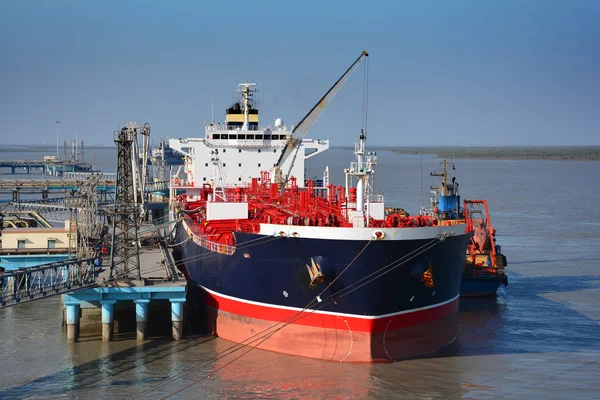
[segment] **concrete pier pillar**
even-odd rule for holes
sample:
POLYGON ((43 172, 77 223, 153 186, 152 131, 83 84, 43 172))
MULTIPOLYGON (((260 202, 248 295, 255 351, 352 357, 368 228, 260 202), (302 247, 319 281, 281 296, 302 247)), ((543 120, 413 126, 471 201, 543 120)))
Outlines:
POLYGON ((133 301, 136 305, 136 317, 137 339, 140 340, 146 340, 146 334, 148 314, 148 305, 150 301, 149 299, 137 299, 133 301))
POLYGON ((74 343, 78 341, 79 336, 80 306, 80 302, 70 302, 66 303, 65 302, 67 314, 66 320, 67 328, 67 343, 74 343))
POLYGON ((180 340, 183 335, 183 305, 186 301, 183 299, 171 299, 171 308, 172 330, 172 335, 175 340, 180 340))
POLYGON ((116 300, 101 300, 100 303, 102 307, 102 341, 111 341, 113 338, 114 316, 114 305, 116 302, 116 300))

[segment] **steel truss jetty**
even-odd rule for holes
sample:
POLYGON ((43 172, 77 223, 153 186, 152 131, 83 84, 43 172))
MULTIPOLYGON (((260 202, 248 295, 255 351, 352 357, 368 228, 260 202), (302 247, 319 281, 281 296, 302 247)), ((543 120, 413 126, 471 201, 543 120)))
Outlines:
POLYGON ((78 289, 95 285, 95 268, 92 258, 62 261, 29 268, 21 268, 17 270, 0 273, 0 307, 3 308, 17 304, 55 295, 78 289))
POLYGON ((12 174, 19 173, 16 171, 24 171, 24 173, 29 174, 38 172, 39 173, 57 176, 62 176, 68 172, 92 172, 92 164, 79 161, 77 161, 50 159, 51 160, 0 160, 0 169, 9 169, 12 174))
MULTIPOLYGON (((81 186, 86 184, 85 180, 77 179, 64 179, 60 180, 0 180, 0 194, 13 194, 13 201, 16 201, 20 194, 27 193, 41 193, 43 199, 48 198, 48 193, 66 193, 75 191, 81 186)), ((153 182, 147 182, 145 186, 145 192, 150 193, 154 192, 167 191, 169 183, 168 181, 155 181, 153 182)), ((96 191, 114 192, 116 184, 115 179, 100 179, 96 185, 96 191)))

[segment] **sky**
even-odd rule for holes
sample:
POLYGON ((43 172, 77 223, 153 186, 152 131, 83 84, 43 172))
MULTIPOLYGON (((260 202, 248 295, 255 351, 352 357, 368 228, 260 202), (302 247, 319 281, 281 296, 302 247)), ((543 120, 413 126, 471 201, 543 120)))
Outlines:
MULTIPOLYGON (((443 146, 600 145, 600 0, 380 1, 176 1, 48 1, 0 0, 0 137, 5 144, 56 144, 56 120, 60 120, 59 141, 74 139, 77 118, 79 138, 89 144, 111 144, 114 130, 128 122, 151 123, 153 140, 163 137, 203 137, 205 121, 211 121, 211 97, 216 121, 223 121, 225 109, 234 101, 236 84, 247 79, 258 84, 257 102, 261 124, 272 124, 279 116, 287 124, 297 124, 364 49, 369 52, 367 134, 371 146, 443 146)), ((352 145, 363 125, 364 62, 354 73, 306 136, 331 139, 331 146, 352 145)))

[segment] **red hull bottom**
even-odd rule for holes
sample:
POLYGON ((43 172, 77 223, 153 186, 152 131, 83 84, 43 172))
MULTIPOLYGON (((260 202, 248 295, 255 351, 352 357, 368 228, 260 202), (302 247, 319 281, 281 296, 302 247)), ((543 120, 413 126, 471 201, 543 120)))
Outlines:
MULTIPOLYGON (((221 338, 237 343, 243 343, 265 350, 287 354, 337 362, 365 363, 390 362, 416 357, 437 350, 455 339, 458 331, 458 314, 457 310, 439 319, 397 329, 386 329, 380 332, 367 332, 353 329, 353 318, 338 317, 335 328, 293 324, 287 325, 266 340, 259 344, 265 334, 271 333, 282 325, 272 328, 276 322, 239 315, 207 307, 208 320, 214 333, 221 338)), ((382 317, 388 327, 393 326, 391 317, 387 323, 382 317)))

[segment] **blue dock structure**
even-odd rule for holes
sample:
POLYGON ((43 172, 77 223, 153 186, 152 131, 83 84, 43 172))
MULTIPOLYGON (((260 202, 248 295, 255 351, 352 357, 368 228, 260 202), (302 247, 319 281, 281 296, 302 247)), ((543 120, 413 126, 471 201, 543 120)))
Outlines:
MULTIPOLYGON (((116 305, 126 306, 130 304, 135 307, 135 321, 138 340, 146 340, 149 317, 149 310, 156 302, 164 306, 167 300, 170 305, 171 335, 176 340, 183 338, 184 308, 186 304, 187 284, 175 267, 167 244, 161 243, 161 249, 142 249, 140 256, 142 267, 142 281, 124 280, 108 280, 108 269, 102 269, 98 259, 93 258, 64 260, 38 266, 7 271, 0 273, 0 309, 28 302, 62 294, 68 342, 76 342, 80 334, 80 323, 82 315, 87 317, 87 332, 94 331, 93 327, 101 321, 102 340, 110 342, 113 338, 116 305), (98 321, 93 320, 97 316, 98 321)), ((153 323, 164 324, 162 320, 153 323)))
MULTIPOLYGON (((135 323, 138 340, 146 340, 149 324, 164 326, 163 315, 154 314, 154 318, 149 318, 150 310, 164 309, 167 300, 170 306, 171 334, 176 341, 182 338, 184 317, 183 309, 186 303, 187 283, 178 272, 168 246, 164 241, 160 241, 160 249, 144 247, 139 249, 140 280, 123 275, 113 276, 108 268, 102 271, 96 278, 97 286, 69 292, 63 295, 64 315, 66 321, 67 341, 71 343, 78 341, 81 332, 96 334, 101 331, 103 341, 111 341, 116 330, 120 332, 128 332, 115 324, 117 307, 122 311, 119 320, 119 325, 131 325, 133 314, 129 314, 127 310, 135 309, 135 323), (97 328, 101 320, 101 329, 97 328)), ((168 223, 154 225, 151 230, 168 229, 168 223)), ((139 230, 141 236, 145 230, 139 230)))
POLYGON ((186 281, 176 281, 174 282, 162 282, 143 286, 133 285, 128 287, 124 286, 107 286, 91 288, 68 293, 63 297, 63 302, 66 309, 67 341, 71 343, 78 341, 80 329, 79 325, 82 305, 88 308, 101 308, 102 330, 102 341, 109 341, 113 340, 115 306, 116 302, 134 302, 136 312, 136 328, 138 341, 147 339, 148 311, 151 302, 159 300, 169 300, 171 307, 172 336, 176 341, 183 337, 183 309, 186 299, 186 281))

